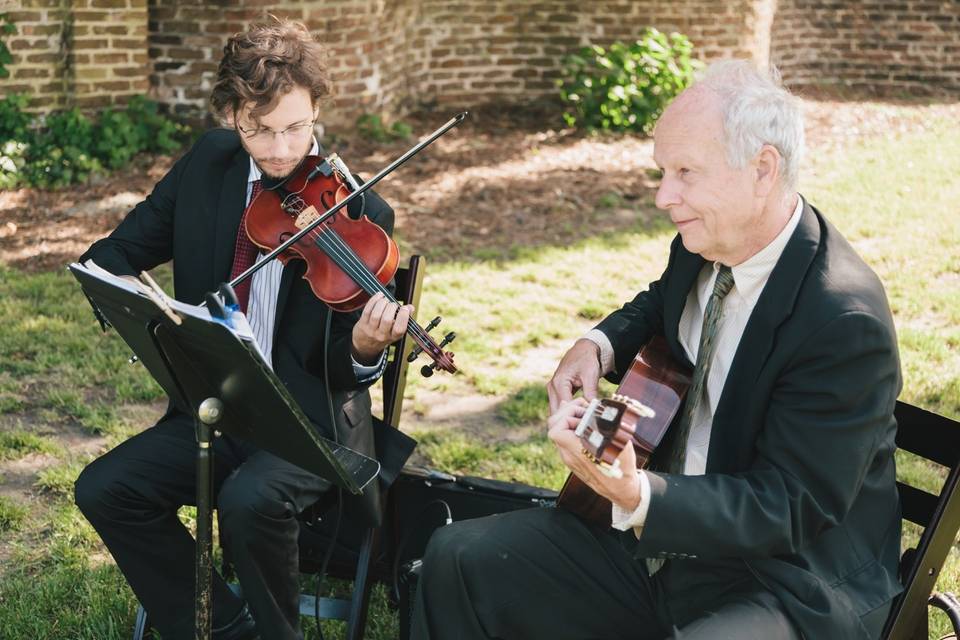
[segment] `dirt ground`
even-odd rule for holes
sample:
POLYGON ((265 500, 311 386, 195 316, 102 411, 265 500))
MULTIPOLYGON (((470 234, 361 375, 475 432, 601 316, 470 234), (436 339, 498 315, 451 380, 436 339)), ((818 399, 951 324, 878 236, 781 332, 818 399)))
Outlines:
MULTIPOLYGON (((429 254, 434 259, 494 255, 512 246, 563 245, 582 236, 629 226, 635 222, 635 206, 652 210, 655 181, 651 141, 634 137, 584 134, 563 128, 557 111, 548 107, 528 108, 489 106, 473 111, 466 121, 386 178, 375 188, 397 211, 397 233, 403 240, 402 249, 429 254)), ((172 165, 172 157, 142 157, 126 169, 87 184, 46 192, 28 189, 0 192, 0 262, 28 272, 58 269, 80 254, 93 240, 109 232, 132 206, 141 200, 172 165)), ((805 100, 808 148, 815 151, 861 138, 921 129, 933 115, 960 116, 958 104, 903 105, 821 100, 805 100)), ((329 151, 337 151, 353 171, 369 178, 411 146, 414 140, 374 144, 355 135, 328 136, 324 143, 329 151)), ((454 112, 420 112, 404 118, 417 136, 424 136, 451 117, 454 112)))

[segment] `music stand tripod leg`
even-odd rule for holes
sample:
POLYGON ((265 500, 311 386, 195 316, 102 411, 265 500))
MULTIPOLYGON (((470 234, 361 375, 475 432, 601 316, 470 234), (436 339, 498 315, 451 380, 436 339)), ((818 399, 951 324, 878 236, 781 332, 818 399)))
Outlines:
POLYGON ((212 426, 217 423, 223 414, 223 404, 219 399, 211 397, 204 400, 197 410, 196 430, 198 445, 196 463, 197 480, 196 493, 197 510, 196 535, 195 640, 210 640, 212 627, 211 602, 213 562, 212 563, 212 533, 213 453, 211 448, 212 426))

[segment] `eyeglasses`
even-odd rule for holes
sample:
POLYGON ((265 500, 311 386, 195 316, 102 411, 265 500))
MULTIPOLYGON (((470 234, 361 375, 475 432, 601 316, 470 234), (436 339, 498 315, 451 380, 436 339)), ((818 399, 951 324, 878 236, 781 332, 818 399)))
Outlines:
POLYGON ((237 124, 236 128, 245 139, 252 143, 260 145, 266 145, 273 142, 277 136, 282 136, 287 142, 299 142, 304 140, 313 133, 314 122, 309 123, 295 124, 279 132, 275 132, 268 128, 256 128, 246 129, 237 124))

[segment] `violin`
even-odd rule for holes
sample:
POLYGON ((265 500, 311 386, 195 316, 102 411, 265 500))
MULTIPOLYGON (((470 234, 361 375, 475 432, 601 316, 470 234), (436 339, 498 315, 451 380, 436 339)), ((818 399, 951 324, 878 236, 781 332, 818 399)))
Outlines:
MULTIPOLYGON (((638 468, 645 468, 681 407, 691 381, 689 373, 671 357, 668 344, 662 336, 655 336, 637 354, 612 397, 604 400, 595 399, 590 402, 575 432, 580 439, 584 452, 607 476, 622 477, 618 456, 625 446, 634 446, 638 468)), ((570 473, 558 497, 557 505, 570 511, 591 522, 606 527, 611 525, 612 506, 609 500, 597 494, 577 476, 570 473)))
MULTIPOLYGON (((335 311, 348 312, 362 308, 372 295, 380 291, 390 302, 397 302, 387 287, 397 271, 399 263, 399 251, 396 244, 382 228, 363 215, 357 221, 350 217, 345 206, 329 215, 329 210, 343 203, 361 188, 336 153, 326 157, 307 156, 296 171, 277 185, 265 187, 251 203, 246 216, 246 230, 252 242, 267 251, 273 251, 313 224, 313 228, 282 251, 277 257, 285 264, 293 258, 303 259, 307 266, 303 276, 316 296, 335 311)), ((435 323, 425 330, 411 317, 406 330, 418 346, 414 353, 426 352, 435 362, 420 371, 428 377, 436 367, 451 373, 456 372, 452 354, 442 348, 456 337, 451 331, 438 346, 428 333, 435 323)))

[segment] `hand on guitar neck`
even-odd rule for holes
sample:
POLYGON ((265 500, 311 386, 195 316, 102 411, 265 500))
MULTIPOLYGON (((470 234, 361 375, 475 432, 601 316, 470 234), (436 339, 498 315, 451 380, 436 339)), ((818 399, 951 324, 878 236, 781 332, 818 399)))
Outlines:
POLYGON ((624 446, 615 460, 620 473, 608 473, 606 468, 596 463, 592 456, 587 455, 580 437, 575 432, 587 409, 589 403, 582 397, 562 403, 548 420, 550 438, 556 445, 563 461, 573 474, 597 494, 629 511, 635 510, 640 502, 640 484, 637 475, 637 460, 633 446, 624 446))
POLYGON ((570 401, 578 390, 582 390, 584 396, 588 401, 597 397, 599 379, 601 374, 600 359, 600 349, 598 345, 590 340, 581 338, 575 342, 568 352, 564 355, 547 387, 548 396, 551 414, 557 412, 560 406, 564 402, 570 401))

